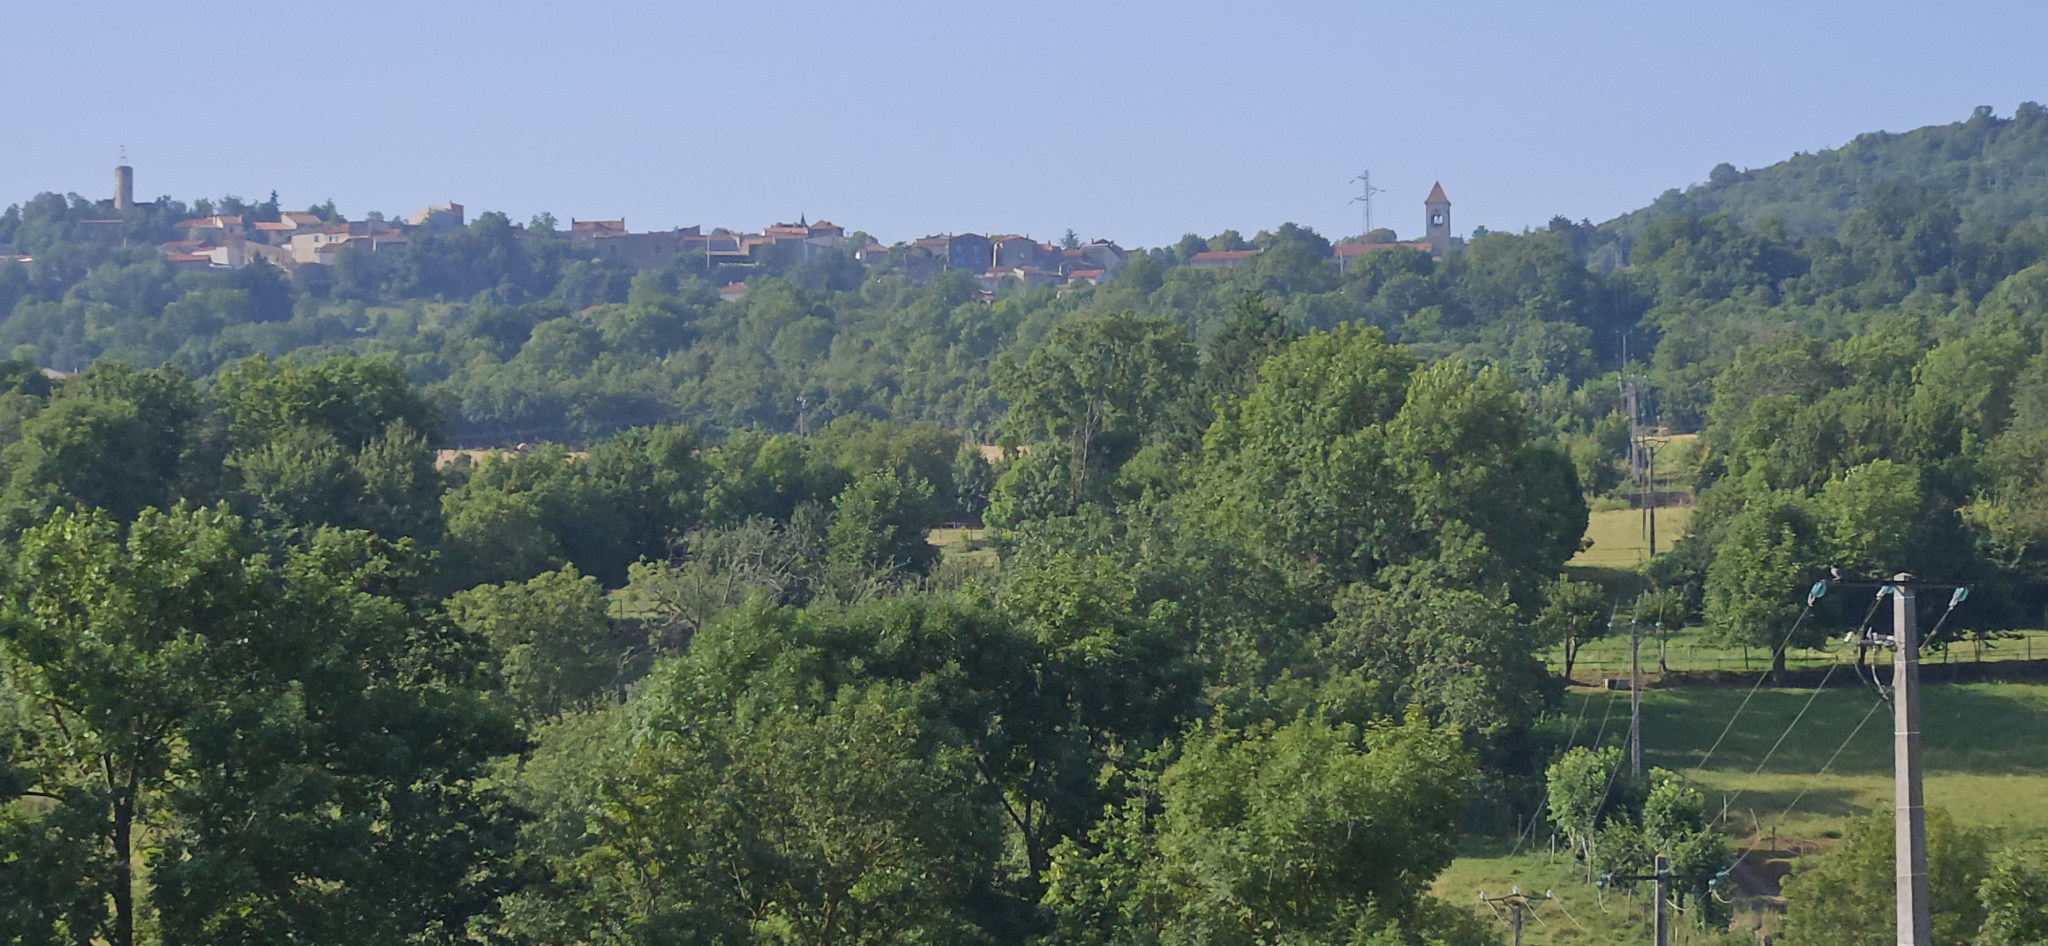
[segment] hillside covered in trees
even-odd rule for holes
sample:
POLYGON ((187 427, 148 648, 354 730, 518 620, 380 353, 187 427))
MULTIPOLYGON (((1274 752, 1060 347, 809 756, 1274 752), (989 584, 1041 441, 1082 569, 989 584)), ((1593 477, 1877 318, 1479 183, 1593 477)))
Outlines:
MULTIPOLYGON (((1718 206, 1663 207, 1631 224, 1476 234, 1444 259, 1395 248, 1336 263, 1327 238, 1293 224, 1140 252, 1101 286, 983 294, 971 279, 835 254, 748 270, 745 296, 724 302, 691 259, 659 272, 621 270, 496 215, 323 271, 175 272, 148 250, 80 236, 90 203, 44 194, 0 216, 0 236, 34 261, 0 264, 0 605, 0 930, 19 943, 613 943, 1478 944, 1492 932, 1429 892, 1465 837, 1511 837, 1545 823, 1607 869, 1641 874, 1653 852, 1709 867, 1728 855, 1705 799, 1666 772, 1621 779, 1618 758, 1564 751, 1577 735, 1543 651, 1603 634, 1627 610, 1778 655, 1854 627, 1860 602, 1800 604, 1831 563, 1853 574, 1907 570, 1976 583, 1952 633, 1985 637, 2039 620, 2048 580, 2048 220, 1955 185, 1958 163, 2048 169, 2048 114, 2031 106, 1857 146, 1862 162, 1911 171, 1858 185, 1834 228, 1718 206), (1702 435, 1679 484, 1699 502, 1688 537, 1627 582, 1600 586, 1566 574, 1594 506, 1624 502, 1623 380, 1638 384, 1653 423, 1702 435), (927 537, 948 521, 988 527, 988 554, 942 555, 927 537), (1257 247, 1237 268, 1187 266, 1197 251, 1257 247), (1934 139, 1958 144, 1943 163, 1914 163, 1934 139), (1596 828, 1635 839, 1595 849, 1596 828)), ((1954 929, 2023 927, 2029 853, 2005 851, 1954 929)), ((140 244, 191 208, 162 201, 123 220, 140 244)), ((1832 943, 1825 908, 1796 907, 1802 943, 1832 943)))
POLYGON ((1966 226, 1997 228, 2048 213, 2048 173, 2039 156, 2048 145, 2048 128, 2042 121, 2042 105, 2022 102, 2010 121, 1998 119, 1990 105, 1977 108, 1967 120, 1894 134, 1880 131, 1863 134, 1840 148, 1800 154, 1770 167, 1739 170, 1726 163, 1714 167, 1703 184, 1668 191, 1647 207, 1603 225, 1632 235, 1652 220, 1672 214, 1707 215, 1724 212, 1750 229, 1772 220, 1791 233, 1806 237, 1831 235, 1886 182, 1911 181, 1934 190, 1955 207, 1966 226))

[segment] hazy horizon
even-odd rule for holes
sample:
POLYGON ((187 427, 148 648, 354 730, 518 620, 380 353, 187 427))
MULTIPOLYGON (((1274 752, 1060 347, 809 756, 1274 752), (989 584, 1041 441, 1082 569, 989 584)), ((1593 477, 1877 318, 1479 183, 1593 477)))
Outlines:
POLYGON ((2048 31, 2048 9, 2016 3, 1949 4, 1933 22, 1914 5, 1867 5, 1851 19, 1817 5, 1731 4, 1707 20, 1690 10, 1580 4, 1566 12, 1481 3, 1453 15, 1394 5, 1297 4, 1275 12, 1204 3, 1157 13, 1129 7, 1080 13, 917 4, 876 11, 810 3, 683 10, 639 3, 576 11, 531 4, 167 7, 126 2, 14 9, 16 76, 48 76, 6 106, 22 136, 0 158, 1 206, 50 190, 106 197, 119 148, 127 148, 140 196, 264 198, 273 188, 291 208, 333 199, 347 215, 400 214, 452 199, 475 211, 626 220, 635 231, 693 224, 749 229, 806 214, 895 241, 941 231, 1022 232, 1050 240, 1066 229, 1131 245, 1164 245, 1186 232, 1252 231, 1295 220, 1335 238, 1360 232, 1353 177, 1368 168, 1380 189, 1375 224, 1418 234, 1423 194, 1442 180, 1458 231, 1536 227, 1555 214, 1602 221, 1704 177, 1719 161, 1752 168, 1845 143, 1859 133, 1957 121, 1982 104, 2008 116, 2019 101, 2048 99, 2025 38, 2048 31))

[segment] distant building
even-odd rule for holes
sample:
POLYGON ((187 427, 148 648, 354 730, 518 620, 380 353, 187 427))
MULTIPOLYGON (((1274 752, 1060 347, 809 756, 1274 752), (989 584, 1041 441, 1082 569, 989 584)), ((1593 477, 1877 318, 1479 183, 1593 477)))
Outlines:
POLYGON ((177 252, 164 252, 161 257, 176 271, 202 271, 211 269, 213 265, 212 257, 207 253, 177 252))
MULTIPOLYGON (((361 235, 352 235, 320 244, 315 248, 311 262, 322 265, 334 265, 340 252, 345 248, 353 248, 359 253, 375 253, 395 247, 403 246, 409 242, 406 235, 393 229, 361 235)), ((295 246, 294 259, 300 259, 295 246)))
POLYGON ((372 252, 409 242, 404 234, 394 227, 375 221, 334 222, 293 232, 289 242, 290 256, 294 263, 332 265, 334 252, 343 244, 354 243, 359 252, 372 252))
POLYGON ((946 237, 944 258, 948 267, 973 273, 982 273, 994 268, 994 246, 989 238, 976 234, 958 234, 946 237))
POLYGON ((286 269, 291 269, 297 265, 288 246, 279 246, 251 241, 245 241, 243 248, 246 262, 253 262, 260 258, 266 263, 286 269))
POLYGON ((596 258, 642 270, 663 269, 693 246, 703 246, 699 226, 663 231, 639 233, 604 231, 576 242, 592 250, 596 258))
POLYGON ((185 220, 173 225, 177 229, 185 231, 187 239, 207 241, 211 245, 226 241, 245 238, 246 234, 243 218, 239 215, 214 215, 208 217, 185 220))
POLYGON ((1014 267, 1038 267, 1057 266, 1058 251, 1026 236, 1011 235, 995 238, 991 241, 994 249, 994 266, 999 269, 1014 267))
POLYGON ((1425 199, 1426 221, 1425 241, 1429 244, 1433 257, 1442 258, 1448 254, 1451 246, 1450 203, 1438 181, 1425 199))
POLYGON ((735 282, 722 287, 719 291, 719 295, 722 301, 729 302, 738 302, 746 293, 748 288, 744 282, 735 282))
POLYGON ((465 213, 462 205, 450 201, 444 204, 423 208, 407 218, 408 225, 434 230, 456 229, 465 226, 465 213))
POLYGON ((589 241, 605 237, 624 236, 627 232, 623 218, 615 220, 577 220, 572 218, 567 238, 573 242, 589 241))
POLYGON ((1127 252, 1115 243, 1105 240, 1095 240, 1072 252, 1078 254, 1079 258, 1111 275, 1120 270, 1127 260, 1127 252))

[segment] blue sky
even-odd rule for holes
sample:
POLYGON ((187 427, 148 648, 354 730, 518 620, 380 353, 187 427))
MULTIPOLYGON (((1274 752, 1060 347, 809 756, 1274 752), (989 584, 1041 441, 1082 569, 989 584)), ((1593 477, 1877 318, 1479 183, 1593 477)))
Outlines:
POLYGON ((1337 237, 1360 229, 1349 180, 1368 167, 1381 188, 1376 221, 1414 235, 1430 183, 1443 180, 1459 231, 1537 227, 1555 213, 1601 221, 1703 177, 1717 161, 1756 167, 1877 129, 1897 131, 2048 98, 2040 38, 2048 35, 2048 3, 1156 3, 537 3, 449 0, 171 4, 0 0, 0 39, 9 90, 0 100, 0 205, 49 189, 104 197, 118 147, 128 147, 140 196, 263 195, 274 189, 293 207, 333 198, 351 217, 374 208, 397 214, 451 198, 475 211, 625 219, 634 230, 693 224, 750 229, 803 213, 896 240, 942 231, 1018 231, 1049 238, 1065 230, 1147 246, 1230 227, 1249 233, 1292 219, 1337 237))

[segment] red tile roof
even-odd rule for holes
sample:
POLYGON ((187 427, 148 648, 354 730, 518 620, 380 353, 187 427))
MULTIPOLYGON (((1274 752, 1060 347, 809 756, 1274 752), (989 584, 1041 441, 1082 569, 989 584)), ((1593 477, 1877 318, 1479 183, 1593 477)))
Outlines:
POLYGON ((1426 203, 1450 203, 1441 186, 1440 182, 1437 182, 1430 193, 1426 198, 1426 203))

